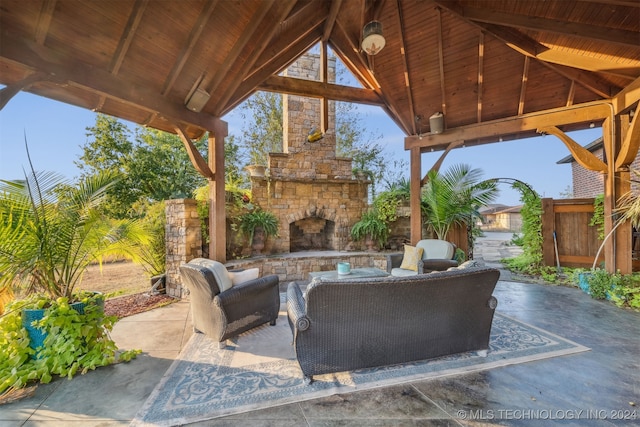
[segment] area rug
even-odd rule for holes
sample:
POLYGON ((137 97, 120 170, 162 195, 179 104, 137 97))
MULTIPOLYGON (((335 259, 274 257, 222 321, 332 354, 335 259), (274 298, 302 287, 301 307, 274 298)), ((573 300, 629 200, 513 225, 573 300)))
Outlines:
POLYGON ((219 349, 218 344, 202 334, 194 334, 131 423, 130 426, 173 426, 332 395, 477 371, 586 351, 590 349, 553 334, 498 313, 494 317, 491 334, 489 355, 483 358, 472 352, 400 365, 358 370, 344 373, 314 376, 314 382, 306 386, 291 345, 292 337, 283 302, 276 327, 264 325, 241 335, 229 343, 225 349, 219 349))

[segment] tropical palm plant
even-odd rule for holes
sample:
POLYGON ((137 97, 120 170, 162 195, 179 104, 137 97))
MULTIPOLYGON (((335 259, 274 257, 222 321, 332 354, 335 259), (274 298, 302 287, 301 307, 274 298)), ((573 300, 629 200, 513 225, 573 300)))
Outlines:
POLYGON ((60 175, 50 172, 36 172, 31 164, 31 173, 25 173, 25 180, 19 181, 0 180, 0 289, 15 288, 23 290, 27 293, 43 292, 53 298, 66 297, 72 300, 75 286, 79 283, 87 267, 94 262, 101 263, 104 257, 111 255, 138 260, 140 246, 148 243, 147 234, 136 220, 109 220, 101 214, 100 205, 104 202, 106 192, 119 178, 112 173, 100 173, 85 178, 76 186, 72 186, 60 175))
POLYGON ((444 240, 453 224, 467 223, 480 216, 478 212, 479 208, 492 202, 497 197, 498 191, 496 183, 492 181, 481 181, 482 169, 473 169, 468 165, 462 164, 453 166, 443 174, 433 171, 428 174, 428 179, 422 191, 422 208, 426 223, 431 226, 439 239, 444 240))

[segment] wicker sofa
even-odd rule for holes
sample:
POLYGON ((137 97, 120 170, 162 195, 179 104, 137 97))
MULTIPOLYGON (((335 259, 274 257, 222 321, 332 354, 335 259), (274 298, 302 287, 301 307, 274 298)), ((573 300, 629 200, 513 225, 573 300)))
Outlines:
POLYGON ((287 291, 287 306, 289 323, 292 330, 295 354, 307 382, 311 382, 314 375, 410 362, 474 350, 485 355, 489 347, 490 330, 497 301, 492 295, 499 276, 499 271, 491 268, 473 267, 463 269, 404 277, 387 277, 359 279, 315 280, 308 284, 305 295, 297 282, 289 283, 287 291))

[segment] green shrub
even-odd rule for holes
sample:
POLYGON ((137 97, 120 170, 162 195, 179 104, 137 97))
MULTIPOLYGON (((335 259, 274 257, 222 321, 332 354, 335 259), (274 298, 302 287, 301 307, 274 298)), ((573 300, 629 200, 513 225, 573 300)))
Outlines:
POLYGON ((23 300, 15 301, 7 306, 7 313, 0 318, 0 395, 8 390, 22 388, 33 382, 49 383, 54 376, 68 377, 70 379, 78 373, 83 374, 91 370, 120 361, 129 361, 142 351, 130 350, 118 354, 116 345, 109 335, 117 318, 113 316, 106 316, 99 308, 103 295, 94 293, 82 293, 75 295, 75 299, 85 304, 83 315, 72 308, 67 297, 52 298, 39 294, 34 294, 23 300), (42 346, 37 351, 31 348, 28 332, 22 325, 22 309, 45 308, 45 317, 36 324, 47 334, 42 346))

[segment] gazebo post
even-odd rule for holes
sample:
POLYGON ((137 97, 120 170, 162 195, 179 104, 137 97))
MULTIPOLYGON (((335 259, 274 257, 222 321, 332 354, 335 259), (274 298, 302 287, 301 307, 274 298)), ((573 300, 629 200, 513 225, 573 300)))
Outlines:
POLYGON ((226 224, 225 201, 225 189, 224 140, 228 133, 228 128, 225 122, 218 122, 208 137, 208 163, 209 167, 214 173, 214 178, 208 177, 209 189, 209 258, 216 260, 222 263, 226 263, 226 224))
POLYGON ((412 245, 415 245, 422 237, 422 222, 420 197, 421 189, 421 149, 418 147, 410 149, 410 210, 411 214, 410 219, 411 241, 412 245))

